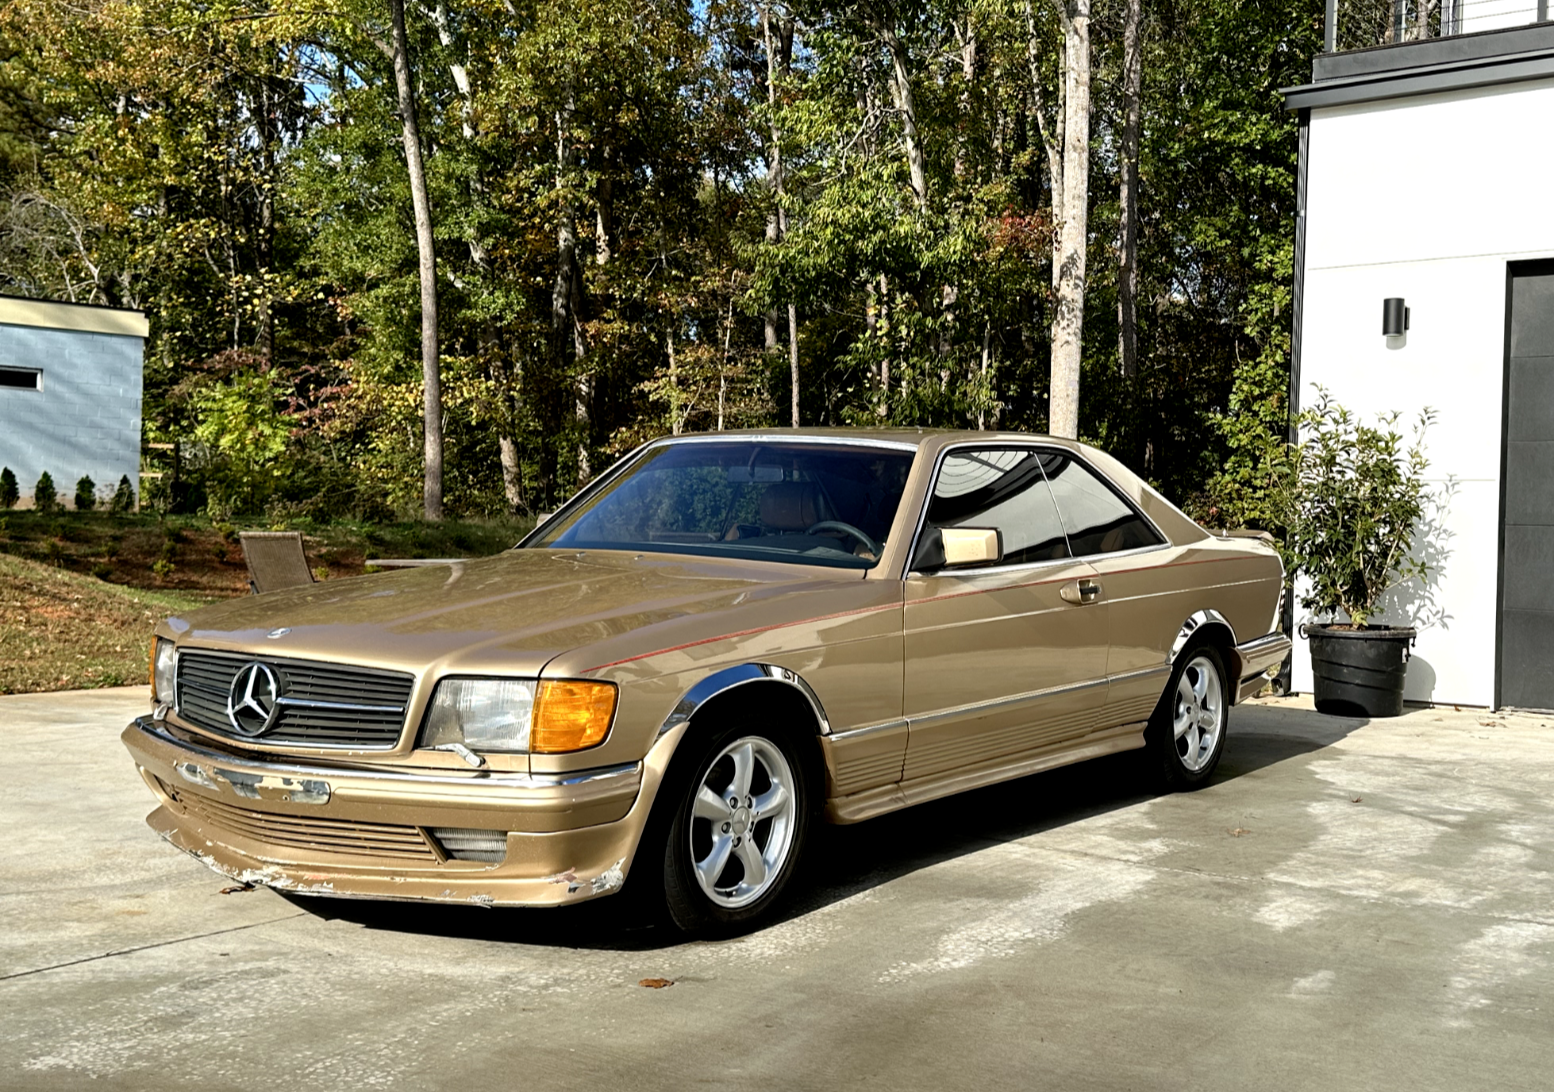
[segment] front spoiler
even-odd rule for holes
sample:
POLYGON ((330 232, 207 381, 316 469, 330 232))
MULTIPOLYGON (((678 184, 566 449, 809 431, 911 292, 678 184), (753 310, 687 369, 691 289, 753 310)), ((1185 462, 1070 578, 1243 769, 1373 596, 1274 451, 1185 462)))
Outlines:
POLYGON ((458 776, 343 766, 312 766, 238 758, 179 738, 164 725, 144 716, 129 724, 121 738, 161 805, 146 820, 164 839, 234 880, 312 895, 522 906, 560 905, 611 893, 624 883, 659 785, 683 728, 663 735, 642 763, 551 778, 520 775, 458 776), (305 833, 314 819, 353 832, 391 827, 397 832, 445 826, 508 831, 506 856, 499 864, 450 859, 428 835, 424 860, 391 860, 378 853, 342 850, 338 842, 298 846, 297 829, 305 833), (263 832, 267 825, 288 830, 289 845, 267 841, 263 832), (237 822, 211 821, 211 813, 240 816, 237 822))

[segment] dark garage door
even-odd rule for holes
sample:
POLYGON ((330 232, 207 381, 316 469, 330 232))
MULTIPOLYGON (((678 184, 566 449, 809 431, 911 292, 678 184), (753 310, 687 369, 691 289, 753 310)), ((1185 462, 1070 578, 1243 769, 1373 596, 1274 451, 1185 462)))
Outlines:
POLYGON ((1538 262, 1511 266, 1502 540, 1499 705, 1554 710, 1554 263, 1538 262))

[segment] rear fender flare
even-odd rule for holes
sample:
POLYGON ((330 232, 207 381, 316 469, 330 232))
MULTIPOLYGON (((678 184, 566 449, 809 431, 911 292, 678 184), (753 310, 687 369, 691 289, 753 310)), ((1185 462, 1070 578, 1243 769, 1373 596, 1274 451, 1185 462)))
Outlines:
MULTIPOLYGON (((1236 647, 1237 641, 1234 628, 1220 612, 1212 609, 1200 609, 1188 617, 1183 623, 1172 645, 1169 663, 1174 666, 1179 656, 1193 640, 1206 641, 1223 646, 1223 654, 1230 660, 1225 665, 1228 670, 1235 671, 1236 647)), ((1238 680, 1226 680, 1232 688, 1238 680)))

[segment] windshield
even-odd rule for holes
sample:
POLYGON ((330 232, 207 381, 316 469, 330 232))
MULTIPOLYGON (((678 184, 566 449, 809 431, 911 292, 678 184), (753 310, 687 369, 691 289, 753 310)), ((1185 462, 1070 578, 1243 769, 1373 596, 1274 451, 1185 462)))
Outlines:
POLYGON ((915 452, 909 450, 859 445, 732 440, 668 443, 649 450, 621 475, 577 509, 544 528, 527 546, 649 551, 778 561, 867 569, 878 562, 898 506, 915 452))

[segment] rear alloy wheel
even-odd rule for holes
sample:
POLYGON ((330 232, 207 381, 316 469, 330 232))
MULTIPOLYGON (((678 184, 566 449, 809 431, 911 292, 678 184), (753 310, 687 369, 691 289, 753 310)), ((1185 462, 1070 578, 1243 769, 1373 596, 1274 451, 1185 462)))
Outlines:
POLYGON ((724 732, 711 740, 685 792, 669 832, 665 862, 665 898, 673 921, 684 930, 737 926, 760 918, 780 896, 794 870, 808 827, 809 793, 797 755, 776 738, 760 733, 724 732))
POLYGON ((1148 745, 1161 766, 1163 778, 1169 787, 1177 789, 1197 788, 1208 781, 1219 761, 1224 747, 1229 705, 1222 660, 1215 649, 1206 646, 1190 650, 1174 670, 1170 682, 1151 720, 1148 732, 1148 745))

